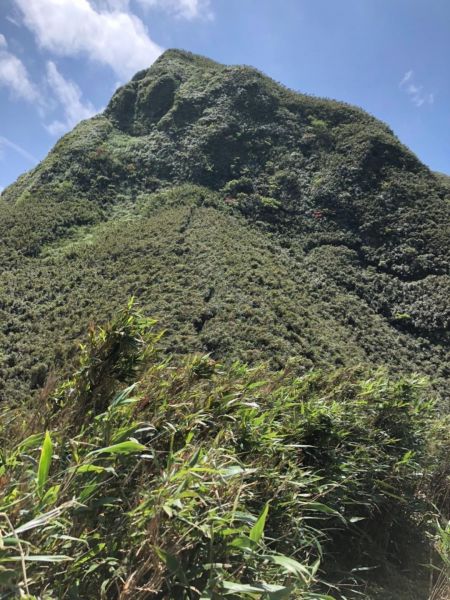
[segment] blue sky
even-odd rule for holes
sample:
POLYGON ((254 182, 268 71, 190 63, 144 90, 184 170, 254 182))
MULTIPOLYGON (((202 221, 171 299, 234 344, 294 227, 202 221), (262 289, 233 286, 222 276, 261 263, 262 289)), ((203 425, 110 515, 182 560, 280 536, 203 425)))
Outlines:
POLYGON ((224 63, 253 65, 291 88, 308 93, 342 100, 358 105, 389 124, 400 139, 434 170, 450 173, 450 0, 0 0, 0 190, 44 157, 60 136, 81 120, 103 109, 117 85, 126 81, 138 70, 149 66, 165 48, 176 47, 203 54, 224 63))

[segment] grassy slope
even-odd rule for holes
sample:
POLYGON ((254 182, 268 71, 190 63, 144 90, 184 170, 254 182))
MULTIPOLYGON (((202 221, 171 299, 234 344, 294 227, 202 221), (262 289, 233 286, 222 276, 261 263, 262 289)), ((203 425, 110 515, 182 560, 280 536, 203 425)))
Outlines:
POLYGON ((427 384, 419 377, 389 379, 383 371, 366 373, 361 369, 342 369, 329 373, 315 371, 296 378, 286 369, 275 374, 262 367, 252 369, 237 361, 227 367, 198 354, 179 361, 161 355, 159 337, 152 333, 154 322, 128 310, 121 312, 110 326, 90 334, 75 375, 43 400, 38 409, 5 411, 0 428, 1 464, 0 516, 4 542, 0 547, 0 596, 6 600, 25 592, 33 599, 203 599, 238 598, 325 600, 363 597, 367 600, 426 600, 432 583, 436 600, 445 598, 445 574, 437 550, 447 559, 444 531, 437 537, 436 526, 446 502, 448 419, 436 420, 427 384), (434 576, 423 566, 431 560, 435 566, 434 576))
MULTIPOLYGON (((77 230, 67 238, 43 246, 38 257, 27 257, 2 275, 4 376, 8 383, 3 395, 25 395, 30 380, 34 388, 42 385, 51 365, 63 366, 69 358, 88 320, 108 317, 123 304, 130 295, 135 295, 144 308, 170 330, 167 340, 168 350, 179 354, 195 350, 211 352, 216 358, 234 357, 253 362, 269 361, 276 369, 290 359, 303 371, 314 365, 339 365, 360 363, 391 364, 394 371, 423 370, 436 376, 445 375, 440 364, 444 350, 424 339, 418 339, 402 327, 394 328, 376 309, 376 291, 371 305, 364 296, 381 280, 373 272, 361 270, 354 252, 344 247, 321 246, 307 253, 282 247, 277 236, 249 226, 244 218, 213 205, 221 201, 211 195, 208 207, 208 190, 185 188, 173 194, 174 206, 165 198, 161 207, 149 209, 156 200, 151 198, 127 216, 77 230)), ((407 312, 399 299, 397 313, 407 312)))

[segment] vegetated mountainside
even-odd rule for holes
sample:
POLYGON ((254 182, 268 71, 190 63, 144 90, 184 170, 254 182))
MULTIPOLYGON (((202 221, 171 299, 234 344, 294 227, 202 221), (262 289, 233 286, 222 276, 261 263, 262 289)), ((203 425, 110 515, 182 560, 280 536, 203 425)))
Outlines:
POLYGON ((294 93, 249 67, 227 67, 188 53, 171 50, 117 91, 103 114, 82 123, 60 140, 43 162, 7 189, 0 198, 0 393, 1 409, 0 514, 7 515, 2 535, 11 534, 1 551, 7 566, 0 577, 9 587, 7 599, 20 591, 44 598, 298 598, 355 597, 425 600, 436 580, 445 599, 445 578, 432 578, 422 564, 448 559, 448 456, 447 381, 449 373, 450 201, 448 177, 430 172, 383 124, 355 107, 294 93), (80 366, 76 352, 90 321, 104 322, 124 306, 130 297, 166 331, 157 356, 146 349, 146 320, 128 312, 98 334, 91 324, 80 366), (430 377, 429 387, 413 371, 430 377))
POLYGON ((45 160, 2 193, 0 208, 1 218, 0 330, 2 398, 19 398, 42 385, 50 372, 67 363, 87 320, 108 318, 131 294, 168 329, 168 350, 180 353, 195 350, 210 352, 214 358, 236 357, 249 361, 269 360, 276 369, 292 357, 302 370, 314 365, 387 364, 392 370, 425 372, 442 385, 449 372, 449 192, 444 180, 425 168, 385 125, 355 107, 291 92, 250 67, 227 67, 182 51, 167 51, 149 70, 143 71, 116 92, 104 114, 84 122, 59 141, 45 160))
POLYGON ((154 332, 155 322, 134 312, 131 305, 100 330, 91 328, 74 376, 41 397, 41 403, 3 411, 0 427, 0 597, 5 600, 24 596, 31 600, 164 599, 357 600, 447 600, 450 557, 448 515, 448 447, 450 440, 449 418, 438 416, 426 381, 416 375, 393 380, 386 372, 351 368, 310 372, 298 378, 286 369, 273 374, 263 366, 251 368, 238 361, 224 365, 200 355, 171 359, 161 352, 161 335, 154 332))

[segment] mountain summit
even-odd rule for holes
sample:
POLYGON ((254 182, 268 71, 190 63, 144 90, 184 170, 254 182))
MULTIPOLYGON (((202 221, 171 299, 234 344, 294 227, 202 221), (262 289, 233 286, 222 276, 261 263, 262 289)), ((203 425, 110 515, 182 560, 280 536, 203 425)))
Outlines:
POLYGON ((50 372, 66 364, 88 318, 106 318, 133 294, 141 306, 168 327, 167 346, 170 352, 203 351, 219 359, 236 356, 251 363, 265 360, 277 369, 290 359, 301 372, 315 365, 377 364, 393 371, 418 371, 430 374, 442 391, 448 367, 450 205, 448 182, 424 166, 384 124, 354 106, 295 93, 248 66, 224 66, 184 51, 168 50, 152 65, 116 91, 104 113, 84 122, 60 140, 45 160, 7 189, 1 197, 1 330, 3 398, 41 386, 50 372))

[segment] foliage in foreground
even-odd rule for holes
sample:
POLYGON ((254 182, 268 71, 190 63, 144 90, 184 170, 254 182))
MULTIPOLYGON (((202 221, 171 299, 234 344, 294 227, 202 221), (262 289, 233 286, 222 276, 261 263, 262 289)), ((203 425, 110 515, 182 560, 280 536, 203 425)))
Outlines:
POLYGON ((367 375, 355 369, 330 373, 312 372, 298 379, 285 370, 276 374, 237 362, 227 368, 205 356, 191 356, 182 363, 160 355, 153 322, 127 308, 106 329, 90 330, 88 343, 82 349, 79 369, 71 380, 41 398, 40 416, 15 410, 3 415, 0 443, 0 598, 85 599, 207 598, 316 599, 355 597, 427 598, 429 571, 418 564, 431 559, 440 574, 435 579, 445 595, 446 580, 442 565, 448 557, 448 531, 438 510, 448 506, 445 423, 431 417, 434 410, 425 382, 416 376, 393 381, 380 371, 367 375), (443 561, 433 551, 432 528, 438 521, 439 537, 436 547, 443 561))

